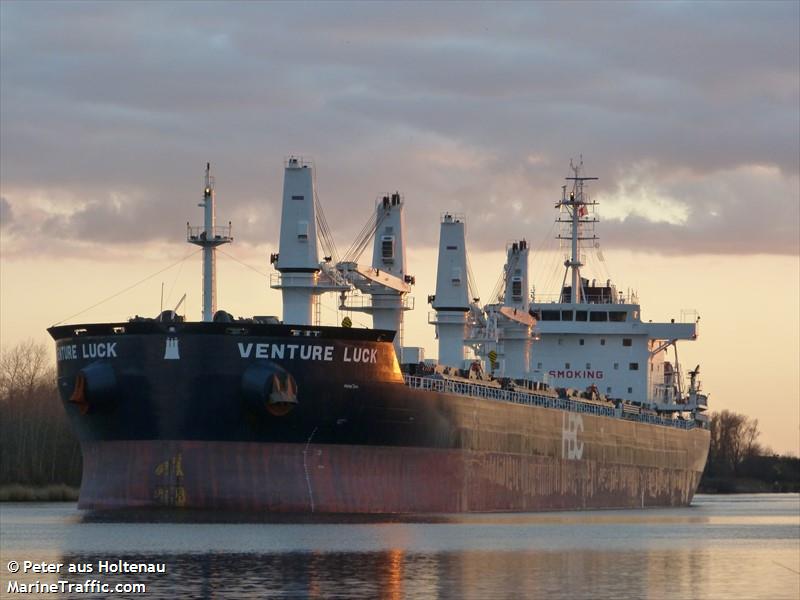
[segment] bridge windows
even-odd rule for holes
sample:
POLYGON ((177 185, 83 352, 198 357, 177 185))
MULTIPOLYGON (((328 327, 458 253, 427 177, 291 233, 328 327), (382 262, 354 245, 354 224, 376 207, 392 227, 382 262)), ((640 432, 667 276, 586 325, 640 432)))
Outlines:
POLYGON ((622 340, 622 344, 624 347, 628 347, 632 346, 632 339, 630 338, 623 338, 622 340))
MULTIPOLYGON (((624 311, 580 310, 551 310, 541 310, 538 316, 539 320, 546 321, 574 321, 584 322, 588 321, 593 322, 626 322, 628 313, 624 311)), ((512 279, 512 296, 522 296, 521 282, 521 278, 516 277, 512 279)))
POLYGON ((639 370, 639 363, 637 362, 633 362, 629 363, 629 370, 630 370, 634 371, 639 370))
POLYGON ((585 340, 583 339, 579 339, 579 345, 583 346, 585 344, 585 340))
POLYGON ((614 370, 618 370, 619 366, 619 363, 615 363, 617 362, 613 363, 613 368, 614 370))
POLYGON ((603 338, 601 338, 600 341, 600 345, 603 346, 606 344, 606 340, 603 338))

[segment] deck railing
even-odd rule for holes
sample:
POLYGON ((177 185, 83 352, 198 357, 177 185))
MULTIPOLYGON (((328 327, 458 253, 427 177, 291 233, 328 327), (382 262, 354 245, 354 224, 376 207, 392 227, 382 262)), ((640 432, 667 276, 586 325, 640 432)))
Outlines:
POLYGON ((203 226, 191 226, 187 223, 187 241, 193 242, 200 241, 211 241, 215 240, 228 241, 232 239, 231 234, 231 225, 219 226, 215 226, 208 230, 203 226))
POLYGON ((626 413, 608 406, 604 406, 571 398, 558 398, 532 393, 509 390, 485 385, 428 377, 405 375, 405 384, 411 388, 444 393, 449 393, 466 396, 542 407, 596 415, 620 418, 627 420, 635 421, 684 429, 693 429, 696 425, 693 420, 666 419, 655 415, 626 413))

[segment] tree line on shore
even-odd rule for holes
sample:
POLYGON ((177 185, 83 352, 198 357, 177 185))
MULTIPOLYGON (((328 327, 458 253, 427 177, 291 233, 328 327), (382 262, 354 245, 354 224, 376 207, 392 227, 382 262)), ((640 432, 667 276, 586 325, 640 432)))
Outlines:
MULTIPOLYGON (((81 478, 81 457, 79 444, 71 430, 57 390, 55 370, 50 359, 50 349, 45 345, 27 340, 0 354, 0 487, 14 485, 37 487, 56 485, 79 487, 81 478)), ((791 491, 800 492, 800 457, 777 456, 759 443, 758 422, 744 415, 725 410, 711 415, 710 424, 711 439, 708 459, 699 490, 707 492, 773 491, 780 492, 791 491)))
POLYGON ((37 487, 59 484, 76 487, 81 484, 81 456, 78 442, 71 430, 57 390, 55 370, 51 362, 50 347, 27 340, 0 354, 0 486, 17 485, 37 487))
POLYGON ((711 414, 710 425, 711 436, 708 459, 699 490, 705 492, 733 493, 738 492, 800 492, 800 457, 779 456, 758 442, 759 435, 758 420, 727 410, 711 414))

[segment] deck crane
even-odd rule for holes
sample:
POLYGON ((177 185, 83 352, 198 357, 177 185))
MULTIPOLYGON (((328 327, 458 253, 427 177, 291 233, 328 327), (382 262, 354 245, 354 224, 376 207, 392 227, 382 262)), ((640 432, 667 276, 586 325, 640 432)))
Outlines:
POLYGON ((374 328, 393 330, 397 332, 394 343, 398 358, 401 358, 403 330, 403 313, 413 308, 413 299, 408 296, 415 279, 405 271, 404 199, 398 191, 379 198, 373 215, 364 227, 345 256, 336 266, 343 279, 350 283, 361 294, 351 295, 344 291, 340 295, 340 309, 372 314, 374 328), (358 259, 370 241, 374 240, 372 266, 358 264, 358 259))

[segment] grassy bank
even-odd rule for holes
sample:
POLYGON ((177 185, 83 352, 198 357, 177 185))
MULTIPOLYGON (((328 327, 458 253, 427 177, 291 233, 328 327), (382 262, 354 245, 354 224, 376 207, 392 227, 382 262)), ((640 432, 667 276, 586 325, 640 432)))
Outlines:
POLYGON ((74 487, 63 484, 55 484, 38 486, 15 484, 8 484, 0 486, 0 502, 45 502, 66 501, 73 502, 77 501, 79 489, 74 487))

